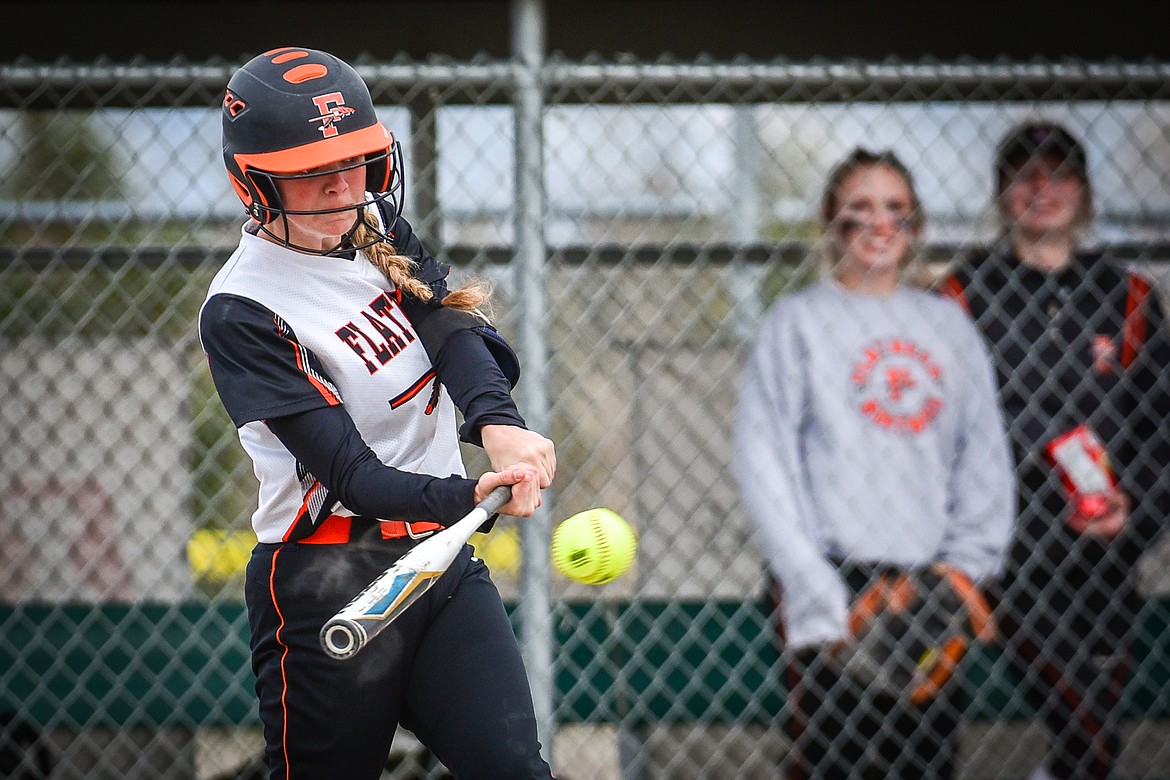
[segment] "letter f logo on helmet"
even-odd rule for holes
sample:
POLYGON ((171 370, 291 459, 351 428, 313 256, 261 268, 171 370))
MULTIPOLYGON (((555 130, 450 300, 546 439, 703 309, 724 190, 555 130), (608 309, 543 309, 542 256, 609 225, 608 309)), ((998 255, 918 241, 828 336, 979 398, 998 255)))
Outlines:
POLYGON ((344 98, 340 92, 334 92, 311 98, 321 113, 321 117, 314 117, 312 121, 321 122, 320 131, 323 137, 328 138, 339 135, 335 123, 356 113, 356 109, 345 105, 344 98))

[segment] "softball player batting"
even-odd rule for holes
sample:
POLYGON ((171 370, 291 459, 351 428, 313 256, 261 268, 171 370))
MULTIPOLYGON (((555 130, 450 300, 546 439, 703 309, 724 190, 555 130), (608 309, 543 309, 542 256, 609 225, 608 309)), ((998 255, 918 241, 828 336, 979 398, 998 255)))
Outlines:
POLYGON ((464 515, 498 485, 512 485, 512 497, 501 513, 530 517, 556 472, 553 442, 527 429, 510 394, 520 372, 515 355, 479 313, 490 293, 476 283, 448 292, 448 268, 435 262, 400 214, 404 187, 400 146, 376 116, 369 90, 352 66, 323 51, 291 47, 265 52, 234 72, 222 105, 223 150, 230 181, 248 212, 238 247, 216 276, 200 312, 199 331, 216 389, 254 465, 260 496, 252 521, 259 541, 248 565, 245 593, 267 762, 272 778, 378 778, 399 724, 413 732, 457 777, 550 778, 551 770, 540 754, 531 694, 515 637, 490 574, 468 546, 420 602, 353 659, 340 663, 321 650, 318 633, 326 620, 420 539, 464 515), (494 469, 475 480, 465 477, 459 439, 483 446, 494 469), (456 406, 466 421, 457 429, 456 406))

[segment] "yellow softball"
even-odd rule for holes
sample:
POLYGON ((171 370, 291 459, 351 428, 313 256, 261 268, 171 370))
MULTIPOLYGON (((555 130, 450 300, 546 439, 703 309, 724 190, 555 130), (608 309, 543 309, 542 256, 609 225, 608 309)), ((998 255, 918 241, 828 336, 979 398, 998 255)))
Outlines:
POLYGON ((611 581, 625 572, 634 560, 637 544, 635 532, 626 520, 611 510, 604 508, 593 508, 575 514, 561 522, 554 531, 551 543, 551 556, 554 567, 566 577, 585 584, 600 585, 611 581))

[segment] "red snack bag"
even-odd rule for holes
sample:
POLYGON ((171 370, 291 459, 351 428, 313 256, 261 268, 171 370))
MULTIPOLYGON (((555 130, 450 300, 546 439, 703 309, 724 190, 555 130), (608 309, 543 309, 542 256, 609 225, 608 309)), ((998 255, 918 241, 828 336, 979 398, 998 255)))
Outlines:
POLYGON ((1082 424, 1052 440, 1046 448, 1047 456, 1059 473, 1068 493, 1069 500, 1074 510, 1073 518, 1081 520, 1091 520, 1105 513, 1108 505, 1108 495, 1115 490, 1116 478, 1107 453, 1102 442, 1089 426, 1082 424))

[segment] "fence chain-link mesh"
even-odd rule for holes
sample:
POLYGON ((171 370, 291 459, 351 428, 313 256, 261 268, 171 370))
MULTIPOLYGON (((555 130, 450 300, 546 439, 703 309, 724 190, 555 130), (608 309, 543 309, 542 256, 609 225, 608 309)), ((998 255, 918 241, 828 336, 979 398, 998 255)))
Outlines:
MULTIPOLYGON (((499 330, 513 343, 538 343, 549 364, 520 383, 542 382, 559 463, 549 511, 555 521, 588 507, 607 506, 631 521, 641 541, 633 570, 604 587, 523 579, 521 525, 506 519, 475 541, 512 608, 535 587, 551 594, 551 681, 555 731, 544 734, 559 778, 774 777, 792 758, 784 723, 791 713, 765 576, 730 467, 730 432, 740 366, 769 304, 814 277, 815 207, 828 168, 856 145, 893 150, 911 167, 928 218, 924 249, 934 271, 993 235, 993 143, 1022 118, 1040 117, 1066 123, 1087 145, 1096 212, 1090 237, 1146 271, 1165 290, 1170 268, 1170 66, 1073 63, 749 63, 611 62, 598 59, 542 65, 543 309, 533 314, 518 304, 516 130, 512 105, 518 65, 491 61, 359 62, 384 121, 403 143, 407 166, 406 215, 439 259, 494 282, 499 330)), ((0 537, 0 762, 0 771, 62 778, 253 777, 262 751, 248 653, 241 574, 252 544, 255 478, 210 382, 194 324, 209 281, 237 241, 243 213, 222 169, 217 106, 234 64, 177 61, 166 65, 0 63, 0 376, 3 380, 0 537)), ((1165 777, 1170 766, 1170 558, 1165 537, 1141 561, 1142 610, 1134 627, 1136 656, 1121 705, 1120 777, 1165 777)), ((960 778, 1023 778, 1042 760, 1053 738, 990 647, 969 655, 959 768, 960 778)), ((402 732, 385 777, 444 777, 441 766, 402 732)), ((484 464, 468 449, 470 471, 484 464)))

